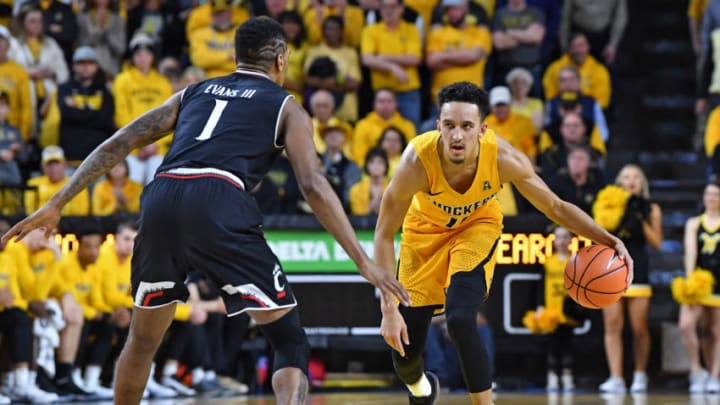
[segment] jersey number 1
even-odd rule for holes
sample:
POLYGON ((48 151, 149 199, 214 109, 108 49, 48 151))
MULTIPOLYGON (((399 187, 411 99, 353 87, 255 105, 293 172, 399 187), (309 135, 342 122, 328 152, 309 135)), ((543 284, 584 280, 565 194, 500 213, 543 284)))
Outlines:
POLYGON ((223 100, 215 99, 215 105, 200 135, 195 139, 202 141, 209 139, 212 135, 215 128, 222 114, 228 103, 228 100, 223 100))

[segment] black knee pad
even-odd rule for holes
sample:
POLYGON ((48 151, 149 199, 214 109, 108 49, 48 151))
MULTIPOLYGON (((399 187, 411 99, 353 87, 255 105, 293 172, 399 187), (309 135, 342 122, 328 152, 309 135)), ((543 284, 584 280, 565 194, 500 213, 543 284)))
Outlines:
POLYGON ((259 326, 264 335, 271 345, 275 353, 274 358, 273 371, 288 367, 298 368, 302 370, 304 374, 308 375, 309 354, 310 348, 305 333, 300 324, 298 309, 294 308, 281 318, 271 323, 259 326))

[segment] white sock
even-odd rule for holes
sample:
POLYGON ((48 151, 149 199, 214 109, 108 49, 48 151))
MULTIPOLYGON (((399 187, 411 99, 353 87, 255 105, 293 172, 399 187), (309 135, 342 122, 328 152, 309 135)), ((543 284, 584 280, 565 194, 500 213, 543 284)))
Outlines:
POLYGON ((86 386, 95 386, 99 385, 99 381, 102 370, 100 366, 94 365, 86 366, 85 373, 85 382, 86 386))
POLYGON ((193 369, 191 373, 192 381, 193 384, 197 384, 203 381, 205 376, 205 373, 202 367, 197 367, 193 369))
POLYGON ((205 372, 205 375, 204 379, 210 381, 212 381, 216 379, 217 377, 216 372, 213 370, 209 370, 205 372))
POLYGON ((432 387, 430 382, 424 373, 423 373, 422 377, 416 382, 412 384, 407 384, 407 386, 413 396, 418 397, 426 397, 431 395, 432 391, 432 387))
POLYGON ((26 368, 18 368, 13 371, 13 375, 14 381, 13 383, 15 387, 27 387, 29 383, 29 370, 26 368))
POLYGON ((163 377, 172 377, 177 373, 178 367, 177 363, 172 362, 168 362, 164 367, 162 373, 163 377))

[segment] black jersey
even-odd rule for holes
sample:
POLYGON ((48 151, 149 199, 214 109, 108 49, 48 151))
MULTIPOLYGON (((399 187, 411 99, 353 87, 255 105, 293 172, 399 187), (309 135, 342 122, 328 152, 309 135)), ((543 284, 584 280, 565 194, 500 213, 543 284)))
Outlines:
POLYGON ((250 191, 266 174, 284 147, 284 140, 278 132, 282 110, 290 95, 266 75, 249 71, 239 70, 233 74, 211 79, 189 86, 183 93, 173 141, 158 172, 179 168, 215 168, 229 172, 241 179, 250 191))

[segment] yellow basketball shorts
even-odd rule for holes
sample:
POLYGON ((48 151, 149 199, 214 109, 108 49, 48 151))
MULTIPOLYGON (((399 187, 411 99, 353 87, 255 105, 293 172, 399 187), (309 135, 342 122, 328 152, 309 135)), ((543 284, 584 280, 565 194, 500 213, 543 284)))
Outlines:
POLYGON ((446 290, 454 274, 474 270, 480 266, 485 273, 486 295, 489 291, 494 272, 496 248, 501 232, 501 225, 488 223, 467 224, 462 229, 432 234, 424 234, 409 232, 403 232, 400 248, 397 276, 399 281, 409 292, 412 307, 431 306, 438 306, 438 312, 442 312, 445 304, 446 290))

